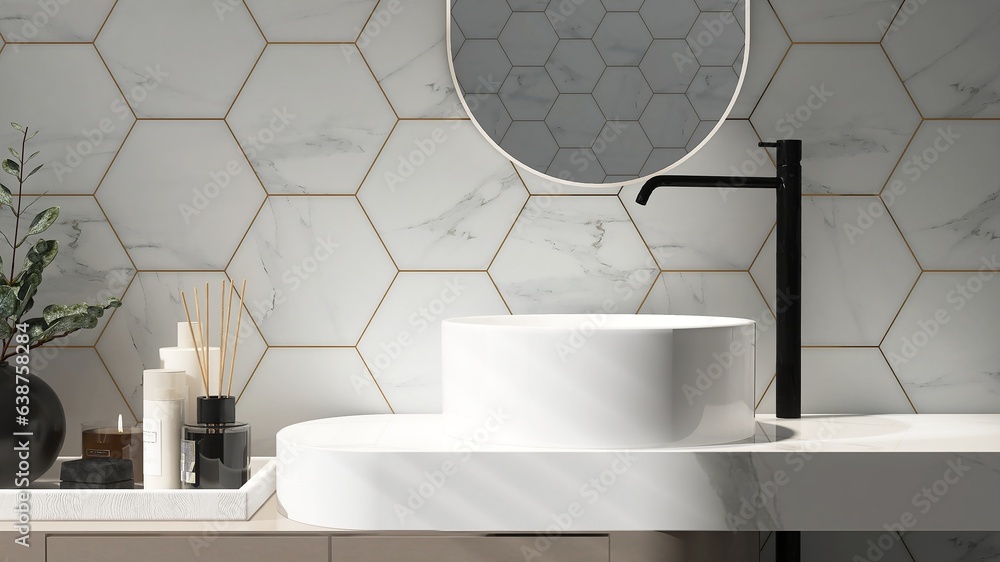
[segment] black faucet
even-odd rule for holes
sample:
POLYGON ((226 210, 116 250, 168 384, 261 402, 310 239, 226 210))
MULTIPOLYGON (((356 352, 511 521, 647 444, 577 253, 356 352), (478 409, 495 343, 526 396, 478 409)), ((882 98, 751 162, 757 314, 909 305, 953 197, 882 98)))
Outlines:
MULTIPOLYGON (((775 189, 777 208, 776 218, 777 268, 776 328, 777 342, 776 373, 776 413, 779 418, 801 418, 801 170, 802 140, 780 140, 773 143, 759 143, 761 147, 776 148, 776 177, 662 176, 653 177, 642 187, 635 202, 645 206, 653 190, 665 186, 775 189)), ((801 558, 801 537, 798 531, 780 531, 775 533, 776 562, 799 562, 801 558)))
POLYGON ((656 176, 647 181, 638 194, 636 202, 645 206, 655 188, 667 186, 690 187, 775 189, 777 206, 776 242, 777 266, 776 333, 777 338, 776 379, 776 413, 779 418, 799 418, 801 414, 801 171, 802 140, 780 140, 773 143, 759 143, 761 147, 776 148, 777 171, 775 177, 675 176, 656 176))

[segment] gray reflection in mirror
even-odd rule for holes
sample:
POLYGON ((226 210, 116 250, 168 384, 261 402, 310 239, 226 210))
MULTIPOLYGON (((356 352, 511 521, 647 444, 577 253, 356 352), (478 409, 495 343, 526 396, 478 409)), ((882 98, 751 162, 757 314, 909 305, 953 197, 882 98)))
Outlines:
POLYGON ((747 6, 743 0, 450 0, 449 42, 455 79, 470 114, 483 132, 509 157, 542 174, 568 182, 586 184, 616 183, 661 173, 696 149, 726 116, 738 92, 747 42, 747 6))

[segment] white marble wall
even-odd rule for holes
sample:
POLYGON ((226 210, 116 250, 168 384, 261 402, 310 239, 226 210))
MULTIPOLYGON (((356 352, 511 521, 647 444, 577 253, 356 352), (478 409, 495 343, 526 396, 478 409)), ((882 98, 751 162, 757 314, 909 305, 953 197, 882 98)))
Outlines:
MULTIPOLYGON (((236 375, 247 417, 265 432, 300 419, 360 412, 427 412, 439 408, 435 328, 444 317, 468 314, 595 310, 610 297, 622 313, 673 312, 752 316, 762 322, 757 393, 761 412, 772 409, 773 341, 766 329, 774 310, 773 194, 700 190, 658 191, 647 208, 634 204, 636 185, 591 189, 561 187, 501 158, 467 121, 448 72, 443 0, 172 2, 169 11, 153 0, 95 1, 85 12, 72 2, 39 17, 36 2, 12 1, 1 4, 0 122, 17 121, 43 129, 36 141, 48 166, 28 187, 65 208, 62 224, 51 232, 64 246, 43 296, 69 301, 123 294, 125 304, 95 330, 72 338, 73 352, 54 350, 45 371, 84 366, 77 376, 52 373, 74 417, 93 417, 110 408, 140 416, 140 369, 154 366, 157 348, 171 343, 172 322, 183 318, 176 292, 209 279, 249 279, 246 326, 236 375)), ((730 121, 680 173, 767 175, 774 165, 757 141, 796 136, 806 142, 804 221, 806 410, 820 412, 1000 412, 1000 360, 994 338, 1000 325, 1000 158, 1000 73, 996 57, 1000 10, 989 0, 881 1, 751 0, 753 33, 748 75, 730 121)), ((615 103, 606 83, 595 100, 603 109, 654 122, 659 116, 615 103)), ((549 114, 566 136, 587 125, 570 104, 549 114)), ((511 127, 504 109, 488 127, 511 127)), ((269 453, 273 444, 260 438, 257 453, 269 453)), ((0 128, 3 145, 14 136, 0 128)), ((509 94, 497 83, 497 100, 509 94)))

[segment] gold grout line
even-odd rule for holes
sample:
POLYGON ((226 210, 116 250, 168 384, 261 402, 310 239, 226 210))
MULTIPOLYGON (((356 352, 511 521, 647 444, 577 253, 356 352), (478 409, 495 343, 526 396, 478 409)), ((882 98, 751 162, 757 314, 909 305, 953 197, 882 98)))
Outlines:
POLYGON ((906 295, 898 310, 897 310, 882 337, 878 345, 880 347, 885 344, 888 334, 891 330, 909 299, 923 275, 923 270, 917 276, 906 295))
POLYGON ((923 266, 917 256, 893 215, 891 210, 888 205, 886 205, 884 200, 879 196, 880 201, 896 230, 900 235, 900 236, 917 266, 920 271, 924 270, 923 266))
POLYGON ((800 345, 801 349, 873 349, 878 348, 878 345, 800 345))
POLYGON ((789 41, 790 42, 794 42, 784 23, 781 18, 778 14, 770 0, 766 0, 769 6, 774 14, 776 19, 784 32, 789 41))
POLYGON ((497 247, 485 269, 486 272, 492 267, 509 237, 512 233, 516 225, 519 218, 526 208, 528 203, 530 200, 530 194, 525 199, 521 207, 514 216, 514 220, 512 221, 510 226, 497 247))
POLYGON ((745 269, 661 269, 660 271, 664 273, 744 273, 749 274, 749 270, 745 269))
MULTIPOLYGON (((620 196, 621 189, 616 199, 619 203, 626 214, 630 223, 640 239, 649 256, 651 257, 653 266, 662 271, 663 265, 659 263, 657 256, 652 248, 646 240, 628 209, 627 205, 625 205, 620 196)), ((659 278, 659 274, 657 274, 657 279, 659 278)))
MULTIPOLYGON (((138 120, 137 116, 131 102, 124 92, 110 68, 103 56, 97 48, 95 44, 91 43, 91 44, 108 73, 120 94, 122 100, 132 116, 134 120, 138 120)), ((124 139, 122 144, 124 145, 124 139)))
POLYGON ((351 195, 362 211, 376 236, 385 251, 397 273, 400 269, 388 247, 381 236, 370 217, 367 211, 356 194, 355 195, 351 195))
MULTIPOLYGON (((356 45, 358 41, 364 33, 367 27, 378 8, 379 1, 376 2, 371 11, 360 28, 358 34, 354 39, 352 43, 356 45)), ((360 52, 360 47, 358 47, 358 48, 360 52)))
MULTIPOLYGON (((379 89, 382 95, 397 121, 401 118, 397 112, 379 80, 370 65, 360 47, 355 42, 350 44, 356 49, 369 72, 373 80, 379 89)), ((389 140, 387 135, 386 142, 389 140)))
POLYGON ((1000 117, 925 117, 924 121, 938 122, 947 121, 973 121, 971 122, 982 121, 988 122, 995 121, 1000 121, 1000 117))
POLYGON ((269 345, 268 348, 281 349, 296 349, 300 348, 305 349, 355 349, 357 345, 314 345, 304 344, 300 345, 287 344, 283 345, 269 345))
POLYGON ((904 160, 911 146, 922 129, 924 125, 924 119, 915 129, 907 143, 903 149, 897 161, 893 167, 878 194, 881 198, 881 196, 892 180, 901 164, 904 160))
MULTIPOLYGON (((252 379, 257 372, 259 368, 262 363, 264 358, 267 354, 270 347, 266 346, 264 351, 258 359, 252 370, 251 370, 247 380, 243 385, 238 394, 236 400, 237 404, 238 404, 244 393, 249 386, 252 379)), ((235 356, 234 359, 235 362, 235 356)))
POLYGON ((776 315, 774 311, 771 307, 770 302, 764 294, 759 285, 757 281, 752 274, 748 270, 748 274, 750 278, 762 299, 765 305, 765 309, 771 314, 772 319, 776 319, 776 315))
POLYGON ((133 418, 138 422, 139 420, 125 396, 100 352, 95 345, 93 348, 98 358, 119 394, 133 418))
MULTIPOLYGON (((778 72, 789 55, 794 44, 789 37, 789 44, 786 48, 784 53, 779 61, 761 93, 754 105, 749 114, 752 117, 763 99, 764 95, 770 87, 776 77, 778 72)), ((757 138, 761 139, 759 133, 757 138)), ((771 152, 767 151, 769 156, 771 152)))
POLYGON ((908 394, 904 386, 901 382, 898 375, 893 368, 883 350, 879 349, 880 353, 898 385, 904 396, 913 410, 914 414, 919 414, 912 400, 908 394))
POLYGON ((772 225, 751 261, 747 268, 748 273, 751 273, 752 277, 752 267, 756 264, 762 253, 768 241, 773 233, 775 233, 776 227, 776 222, 772 224, 772 225))
POLYGON ((397 270, 389 284, 385 289, 379 301, 358 337, 354 342, 353 347, 356 347, 360 344, 385 300, 398 279, 400 272, 397 270))
POLYGON ((880 42, 879 46, 887 60, 895 75, 899 81, 912 105, 916 110, 919 117, 923 120, 924 118, 923 112, 913 97, 905 81, 902 77, 885 48, 880 42))
MULTIPOLYGON (((96 348, 97 344, 104 335, 115 315, 120 307, 115 307, 107 317, 107 321, 101 329, 95 341, 94 347, 96 348)), ((124 301, 125 295, 138 277, 138 271, 133 271, 128 283, 122 293, 120 299, 123 303, 124 301)))
MULTIPOLYGON (((254 72, 258 64, 269 46, 265 39, 265 43, 253 64, 247 76, 244 80, 222 118, 224 120, 228 119, 228 117, 254 72)), ((238 139, 236 144, 239 144, 238 139)))
MULTIPOLYGON (((250 310, 250 306, 249 302, 245 300, 246 295, 243 295, 244 299, 244 308, 250 321, 254 327, 258 335, 260 335, 262 341, 265 345, 265 349, 270 347, 264 334, 256 320, 253 316, 250 310)), ((235 281, 226 270, 221 271, 225 278, 235 283, 235 281)), ((239 294, 239 290, 235 290, 236 294, 239 294)), ((212 271, 208 273, 213 273, 216 271, 212 271)))
POLYGON ((892 27, 895 21, 899 14, 902 10, 904 3, 901 2, 899 6, 893 15, 889 20, 889 24, 886 29, 883 33, 879 40, 880 45, 884 41, 892 27))
POLYGON ((879 45, 880 41, 793 41, 794 44, 799 45, 874 45, 879 45))
POLYGON ((403 117, 399 117, 398 120, 401 121, 471 121, 472 119, 468 117, 403 117))
POLYGON ((486 272, 488 278, 489 278, 502 302, 510 315, 514 314, 512 310, 506 300, 502 292, 499 288, 489 271, 486 272))
POLYGON ((118 0, 115 0, 111 8, 108 12, 94 37, 93 43, 95 43, 95 49, 96 47, 96 42, 111 16, 117 6, 118 0))
POLYGON ((236 136, 229 123, 224 118, 223 122, 225 123, 227 129, 230 133, 237 147, 243 155, 248 166, 255 176, 265 196, 265 198, 270 195, 263 181, 252 162, 250 160, 244 149, 236 136))
POLYGON ((335 45, 356 45, 356 41, 327 41, 313 40, 291 41, 279 41, 267 40, 267 45, 328 45, 326 46, 335 45))
MULTIPOLYGON (((398 125, 400 120, 397 118, 387 134, 385 139, 381 144, 372 161, 358 185, 352 194, 357 197, 368 178, 389 142, 398 125)), ((358 198, 359 203, 360 205, 360 198, 358 198)))
POLYGON ((247 3, 243 0, 243 4, 252 20, 257 28, 261 36, 265 41, 265 49, 269 41, 267 37, 252 11, 247 3))
MULTIPOLYGON (((776 170, 777 166, 775 158, 772 156, 769 149, 765 148, 764 151, 772 165, 776 170)), ((748 120, 753 131, 758 140, 762 142, 763 138, 752 121, 748 120)), ((762 94, 761 99, 764 98, 762 94)), ((756 111, 756 105, 755 108, 756 111)))
POLYGON ((235 247, 232 254, 222 269, 223 272, 227 272, 240 248, 246 239, 249 233, 262 210, 268 204, 268 198, 266 194, 261 203, 248 224, 241 238, 235 247))
POLYGON ((774 385, 776 378, 776 374, 777 373, 773 374, 768 383, 765 387, 764 391, 761 395, 760 399, 756 403, 754 407, 754 413, 758 409, 766 396, 772 385, 774 385))
POLYGON ((656 286, 657 283, 662 277, 663 272, 661 271, 656 273, 657 274, 653 282, 648 289, 642 300, 640 302, 636 310, 636 314, 640 314, 643 307, 651 295, 656 286))
POLYGON ((360 351, 355 348, 357 355, 361 358, 362 362, 383 398, 390 411, 390 413, 395 414, 395 411, 381 387, 373 373, 364 356, 360 351))
POLYGON ((909 547, 905 542, 904 534, 896 533, 899 538, 899 540, 910 559, 910 562, 917 562, 917 558, 914 556, 909 547))

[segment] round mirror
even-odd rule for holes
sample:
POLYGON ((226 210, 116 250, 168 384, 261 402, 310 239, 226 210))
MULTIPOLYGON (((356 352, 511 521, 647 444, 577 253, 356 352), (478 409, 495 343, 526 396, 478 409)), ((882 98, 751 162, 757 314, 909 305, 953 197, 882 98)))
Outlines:
POLYGON ((510 159, 547 177, 569 183, 591 185, 611 184, 654 176, 683 161, 711 137, 731 110, 742 82, 749 37, 747 1, 723 0, 449 0, 448 42, 453 77, 467 111, 482 133, 510 159))

